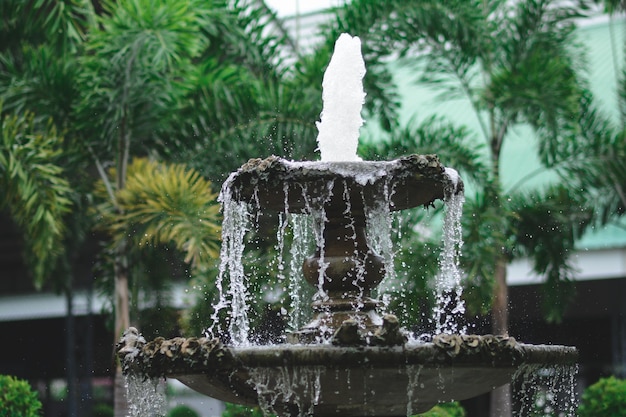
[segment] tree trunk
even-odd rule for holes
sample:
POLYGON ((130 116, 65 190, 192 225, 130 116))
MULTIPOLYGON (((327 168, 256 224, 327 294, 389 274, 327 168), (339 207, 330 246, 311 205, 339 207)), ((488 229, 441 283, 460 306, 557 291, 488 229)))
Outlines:
POLYGON ((508 287, 506 281, 506 272, 507 262, 503 255, 496 261, 495 272, 495 280, 492 311, 492 331, 494 335, 508 336, 508 287))
MULTIPOLYGON (((506 268, 507 264, 505 256, 500 256, 496 263, 495 274, 495 280, 492 313, 492 331, 494 335, 508 335, 508 289, 506 281, 506 268)), ((510 383, 498 388, 491 393, 490 406, 490 417, 510 417, 512 414, 511 396, 510 383)))
MULTIPOLYGON (((115 260, 114 272, 115 274, 115 318, 114 347, 124 331, 130 326, 129 303, 128 276, 128 271, 125 253, 125 246, 123 243, 118 249, 115 260)), ((127 416, 128 406, 124 378, 122 374, 121 367, 115 358, 116 365, 115 370, 114 401, 114 417, 123 417, 127 416)))
POLYGON ((66 338, 66 372, 68 395, 67 399, 68 411, 68 417, 78 417, 77 379, 77 371, 75 349, 76 342, 75 337, 75 320, 73 308, 73 293, 71 281, 64 288, 66 300, 65 334, 66 338))

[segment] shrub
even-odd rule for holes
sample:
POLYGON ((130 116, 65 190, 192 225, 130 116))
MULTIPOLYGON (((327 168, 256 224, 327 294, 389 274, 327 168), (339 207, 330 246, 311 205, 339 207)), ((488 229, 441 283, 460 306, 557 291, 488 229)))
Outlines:
POLYGON ((427 412, 422 414, 417 415, 420 417, 465 417, 465 411, 462 407, 458 402, 451 402, 437 405, 427 412))
POLYGON ((601 379, 594 384, 586 388, 582 396, 578 412, 579 417, 626 417, 626 381, 612 377, 601 379))
POLYGON ((251 407, 235 404, 226 403, 224 412, 222 413, 222 417, 263 417, 264 415, 259 407, 251 407))
MULTIPOLYGON (((458 402, 451 402, 449 403, 439 404, 427 412, 414 417, 465 417, 465 411, 458 402)), ((225 410, 222 415, 222 417, 263 417, 262 411, 257 407, 249 407, 241 405, 231 404, 227 403, 225 410)))
POLYGON ((106 403, 96 403, 93 407, 92 414, 93 412, 93 417, 113 417, 114 415, 114 410, 112 406, 106 403))
POLYGON ((0 408, 2 417, 34 417, 38 416, 42 406, 41 402, 37 399, 37 393, 32 390, 28 382, 16 378, 12 376, 4 375, 0 375, 0 408))
POLYGON ((199 413, 197 412, 192 408, 186 405, 177 405, 168 412, 167 417, 200 417, 199 413))

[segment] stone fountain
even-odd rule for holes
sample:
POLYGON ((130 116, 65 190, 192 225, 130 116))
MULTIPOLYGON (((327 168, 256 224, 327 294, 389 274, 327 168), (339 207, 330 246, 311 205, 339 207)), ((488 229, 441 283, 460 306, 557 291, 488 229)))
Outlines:
MULTIPOLYGON (((158 339, 147 342, 132 328, 126 332, 117 350, 126 374, 150 378, 175 378, 196 391, 227 402, 261 406, 264 411, 284 416, 404 416, 426 411, 440 402, 467 399, 490 391, 511 381, 516 374, 546 365, 572 365, 578 354, 573 347, 523 344, 504 336, 439 333, 424 341, 410 340, 395 316, 385 313, 379 298, 372 295, 386 273, 385 259, 371 247, 366 234, 373 212, 386 214, 419 206, 430 206, 437 200, 446 200, 463 192, 463 182, 442 165, 435 155, 414 155, 387 162, 360 161, 349 152, 349 157, 338 160, 317 162, 295 162, 276 157, 251 160, 230 176, 224 185, 222 195, 225 218, 242 207, 255 211, 281 213, 286 216, 302 214, 313 216, 317 250, 303 262, 301 275, 318 290, 312 304, 313 316, 310 322, 288 333, 283 344, 259 346, 248 342, 245 307, 230 317, 239 333, 227 344, 214 337, 158 339)), ((232 294, 231 305, 247 298, 240 280, 232 294)), ((231 287, 243 276, 236 264, 230 274, 231 287)), ((232 253, 223 252, 223 263, 238 261, 232 253)), ((226 236, 223 245, 231 245, 233 238, 226 236)), ((360 114, 351 121, 360 122, 360 114)))

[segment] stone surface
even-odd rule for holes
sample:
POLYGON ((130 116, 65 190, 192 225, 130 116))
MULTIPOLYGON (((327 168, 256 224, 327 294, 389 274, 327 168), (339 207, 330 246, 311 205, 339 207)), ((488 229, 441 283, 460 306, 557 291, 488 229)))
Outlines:
POLYGON ((117 347, 126 371, 150 377, 163 377, 176 378, 196 391, 224 401, 250 405, 271 403, 271 408, 282 416, 312 411, 314 416, 397 416, 406 415, 408 406, 413 413, 424 412, 440 401, 461 400, 482 394, 511 381, 512 376, 526 367, 543 364, 566 365, 575 363, 577 356, 576 348, 560 346, 538 346, 517 343, 513 338, 490 336, 439 335, 434 337, 432 342, 387 347, 375 346, 293 345, 262 346, 243 348, 225 347, 217 339, 197 338, 177 338, 166 340, 159 338, 145 344, 133 337, 131 347, 121 344, 117 347))
POLYGON ((293 162, 274 156, 263 159, 252 159, 231 175, 224 184, 223 191, 229 190, 235 200, 256 203, 260 210, 288 211, 297 213, 305 211, 321 201, 328 211, 344 212, 345 208, 345 194, 349 195, 350 209, 357 216, 363 209, 364 205, 374 206, 385 200, 385 195, 389 195, 388 203, 392 211, 421 206, 428 206, 438 199, 443 199, 446 193, 457 193, 463 190, 463 181, 454 182, 447 174, 444 167, 435 155, 413 155, 390 161, 334 162, 293 162), (346 191, 335 192, 326 200, 330 183, 334 186, 343 184, 346 191))

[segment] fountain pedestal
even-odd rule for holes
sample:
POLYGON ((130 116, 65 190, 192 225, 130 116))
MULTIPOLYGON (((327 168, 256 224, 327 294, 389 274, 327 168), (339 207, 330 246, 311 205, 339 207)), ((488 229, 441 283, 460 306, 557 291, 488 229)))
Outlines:
MULTIPOLYGON (((301 329, 286 335, 290 343, 312 343, 330 339, 346 323, 343 333, 338 335, 343 344, 354 338, 348 335, 356 329, 360 340, 352 340, 353 344, 363 344, 380 329, 384 321, 375 311, 379 303, 369 296, 385 276, 384 260, 369 247, 366 238, 367 214, 382 207, 386 211, 402 210, 422 205, 427 206, 448 194, 462 192, 464 183, 450 179, 435 155, 413 155, 388 162, 294 162, 275 157, 251 160, 230 177, 224 187, 234 200, 248 202, 261 212, 268 210, 282 212, 311 214, 322 237, 315 254, 304 262, 303 271, 305 279, 318 290, 317 298, 312 305, 315 315, 312 321, 301 329)), ((404 339, 395 334, 388 337, 389 343, 401 343, 404 339)))
POLYGON ((318 248, 315 255, 306 259, 303 266, 303 274, 307 282, 321 290, 319 297, 312 305, 315 316, 312 322, 300 330, 287 334, 287 340, 291 343, 311 343, 327 340, 337 331, 346 320, 353 320, 361 331, 373 333, 382 320, 374 310, 380 304, 371 298, 371 292, 384 278, 385 270, 383 258, 372 251, 368 246, 365 233, 365 215, 351 217, 336 212, 327 214, 328 220, 324 225, 323 237, 325 244, 324 248, 318 248))

